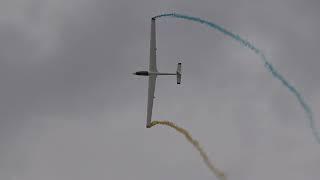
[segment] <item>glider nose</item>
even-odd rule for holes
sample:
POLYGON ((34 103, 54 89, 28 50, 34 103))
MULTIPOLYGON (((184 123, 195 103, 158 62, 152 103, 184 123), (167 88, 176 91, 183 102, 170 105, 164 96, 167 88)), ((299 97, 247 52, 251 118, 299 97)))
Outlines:
POLYGON ((148 76, 149 74, 149 72, 147 71, 138 71, 133 74, 135 75, 144 76, 148 76))

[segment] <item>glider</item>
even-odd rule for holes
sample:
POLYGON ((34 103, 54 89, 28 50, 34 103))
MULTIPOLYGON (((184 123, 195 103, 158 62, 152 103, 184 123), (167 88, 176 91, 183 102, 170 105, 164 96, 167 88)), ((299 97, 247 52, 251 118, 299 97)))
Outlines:
POLYGON ((156 29, 155 22, 155 18, 151 18, 151 27, 150 48, 150 54, 149 71, 138 71, 132 74, 142 76, 149 76, 148 90, 147 111, 147 116, 146 127, 149 128, 151 127, 151 122, 153 105, 154 93, 155 91, 156 79, 158 75, 175 75, 177 80, 177 84, 181 84, 181 63, 178 63, 176 73, 164 73, 158 72, 156 62, 156 32, 155 27, 156 29))

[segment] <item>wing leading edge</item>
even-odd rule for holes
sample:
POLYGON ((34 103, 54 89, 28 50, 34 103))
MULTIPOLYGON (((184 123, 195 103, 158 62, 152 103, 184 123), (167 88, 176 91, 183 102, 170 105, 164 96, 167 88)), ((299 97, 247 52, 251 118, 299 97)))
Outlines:
MULTIPOLYGON (((157 72, 156 57, 156 33, 155 20, 153 17, 151 20, 151 25, 150 44, 150 54, 149 71, 152 72, 157 72)), ((149 128, 151 124, 152 113, 153 107, 153 102, 155 89, 156 81, 156 74, 149 74, 148 94, 147 111, 147 118, 146 127, 149 128)))

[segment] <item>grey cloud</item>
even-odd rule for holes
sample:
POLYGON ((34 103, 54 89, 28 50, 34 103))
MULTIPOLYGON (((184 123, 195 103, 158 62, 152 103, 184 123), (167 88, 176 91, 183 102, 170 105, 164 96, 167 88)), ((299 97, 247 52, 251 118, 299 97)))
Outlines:
MULTIPOLYGON (((222 25, 246 38, 265 51, 269 59, 282 74, 300 90, 315 111, 315 119, 319 128, 319 72, 318 50, 319 42, 318 1, 287 0, 273 1, 230 0, 226 1, 148 1, 144 0, 130 1, 86 1, 56 1, 17 0, 1 2, 0 37, 0 172, 0 179, 165 179, 210 179, 214 178, 202 163, 198 154, 185 140, 170 129, 158 127, 145 129, 147 81, 143 78, 131 76, 132 72, 145 69, 148 65, 150 17, 161 13, 176 11, 187 14, 199 16, 222 25)), ((183 60, 183 83, 179 88, 172 78, 158 78, 154 111, 154 119, 169 119, 190 130, 194 137, 199 140, 217 166, 228 174, 230 179, 316 179, 319 175, 317 168, 319 164, 318 146, 312 136, 303 111, 292 95, 264 69, 259 57, 223 35, 196 23, 167 18, 157 20, 158 64, 161 71, 174 71, 179 57, 183 60)))

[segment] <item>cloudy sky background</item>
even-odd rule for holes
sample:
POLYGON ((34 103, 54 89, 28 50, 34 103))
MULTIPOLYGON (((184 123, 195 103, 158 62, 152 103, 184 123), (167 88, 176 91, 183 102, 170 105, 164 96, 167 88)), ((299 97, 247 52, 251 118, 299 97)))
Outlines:
MULTIPOLYGON (((138 0, 131 1, 119 0, 5 0, 0 2, 0 179, 17 180, 67 180, 108 179, 112 180, 151 179, 155 180, 170 179, 216 179, 202 162, 199 155, 183 137, 172 130, 164 127, 145 128, 147 92, 147 78, 132 76, 133 71, 148 69, 150 18, 161 13, 176 12, 201 17, 221 25, 247 39, 265 52, 271 63, 302 93, 314 112, 317 129, 320 129, 320 85, 319 81, 320 21, 320 3, 316 0, 202 0, 194 1, 176 0, 172 1, 138 0)), ((216 166, 225 171, 229 179, 250 180, 284 179, 288 180, 319 179, 320 147, 312 135, 304 112, 293 95, 265 69, 258 56, 222 34, 197 23, 176 19, 164 18, 157 20, 158 69, 166 72, 175 71, 179 57, 183 62, 183 77, 181 86, 177 86, 174 78, 158 77, 153 119, 170 120, 188 129, 200 142, 216 166)))

